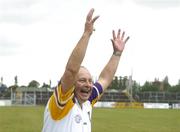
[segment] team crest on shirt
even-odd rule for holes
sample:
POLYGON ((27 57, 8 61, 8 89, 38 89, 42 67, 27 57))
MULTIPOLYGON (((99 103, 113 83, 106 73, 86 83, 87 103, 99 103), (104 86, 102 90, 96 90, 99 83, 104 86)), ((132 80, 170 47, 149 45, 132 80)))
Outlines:
POLYGON ((79 115, 76 115, 75 117, 75 121, 76 123, 80 123, 82 119, 83 118, 79 115))

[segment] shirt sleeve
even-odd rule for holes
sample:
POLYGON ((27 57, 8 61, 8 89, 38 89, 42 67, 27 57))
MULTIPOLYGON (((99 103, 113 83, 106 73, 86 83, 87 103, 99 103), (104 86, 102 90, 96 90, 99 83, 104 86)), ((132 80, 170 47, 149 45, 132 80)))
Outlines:
POLYGON ((51 116, 54 120, 58 120, 62 119, 66 114, 67 116, 67 114, 73 106, 74 104, 73 100, 74 94, 74 87, 70 88, 68 92, 64 94, 63 95, 62 88, 61 84, 59 84, 55 89, 53 94, 50 98, 48 105, 49 110, 51 114, 51 116))
POLYGON ((92 93, 89 99, 90 103, 91 101, 92 106, 94 106, 94 104, 98 101, 102 94, 103 93, 103 89, 100 83, 96 82, 93 86, 92 93))

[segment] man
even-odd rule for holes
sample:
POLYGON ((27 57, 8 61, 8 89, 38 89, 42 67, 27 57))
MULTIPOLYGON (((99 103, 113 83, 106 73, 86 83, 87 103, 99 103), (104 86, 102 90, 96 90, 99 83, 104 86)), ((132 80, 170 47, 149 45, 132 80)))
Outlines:
POLYGON ((65 71, 58 85, 53 94, 50 98, 47 104, 44 115, 44 121, 43 132, 91 132, 91 120, 92 108, 93 106, 102 94, 104 90, 108 87, 112 80, 118 66, 120 58, 125 46, 125 42, 126 43, 130 37, 124 38, 125 32, 121 33, 120 29, 116 35, 113 29, 113 38, 111 39, 113 47, 113 53, 109 61, 102 71, 96 83, 94 85, 91 75, 87 69, 81 65, 84 58, 90 37, 92 35, 94 28, 93 26, 95 22, 100 16, 91 17, 93 16, 94 9, 91 9, 88 14, 86 19, 84 32, 81 38, 73 50, 70 56, 66 66, 65 71))

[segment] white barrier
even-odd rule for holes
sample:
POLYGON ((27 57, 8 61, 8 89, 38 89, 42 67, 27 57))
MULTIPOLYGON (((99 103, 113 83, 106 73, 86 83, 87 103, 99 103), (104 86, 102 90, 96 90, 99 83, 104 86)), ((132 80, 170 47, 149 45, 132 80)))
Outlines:
POLYGON ((167 103, 144 103, 144 108, 149 108, 152 109, 150 108, 154 109, 152 108, 159 109, 169 109, 169 104, 167 103))
MULTIPOLYGON (((135 103, 121 102, 97 102, 95 105, 95 107, 102 108, 138 108, 153 109, 168 109, 172 108, 168 103, 137 103, 133 102, 135 103)), ((180 110, 180 104, 173 104, 173 110, 175 107, 176 109, 179 108, 180 110)))
POLYGON ((101 108, 105 108, 103 107, 108 108, 113 108, 115 104, 115 102, 98 102, 93 106, 96 107, 100 108, 99 107, 101 108))
POLYGON ((95 105, 95 107, 102 108, 143 108, 143 103, 133 102, 97 102, 95 105))
POLYGON ((11 106, 11 100, 0 100, 0 106, 11 106))
POLYGON ((180 109, 180 103, 176 104, 172 104, 172 108, 175 109, 180 109))

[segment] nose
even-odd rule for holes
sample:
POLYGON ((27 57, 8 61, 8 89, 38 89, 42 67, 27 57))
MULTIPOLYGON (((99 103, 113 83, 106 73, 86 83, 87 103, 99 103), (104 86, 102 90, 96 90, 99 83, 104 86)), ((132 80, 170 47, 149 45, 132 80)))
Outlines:
POLYGON ((86 86, 88 87, 92 87, 92 82, 90 81, 86 81, 86 86))

